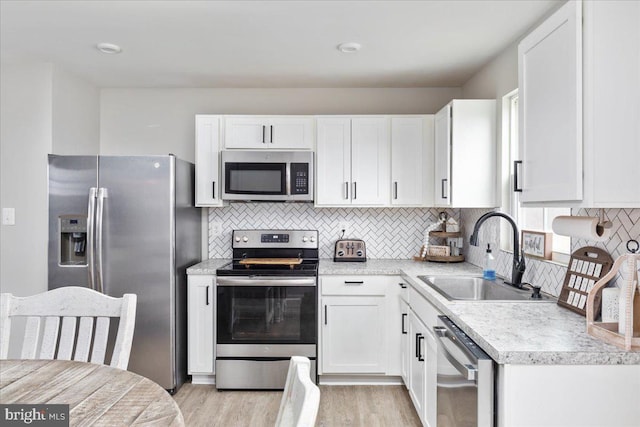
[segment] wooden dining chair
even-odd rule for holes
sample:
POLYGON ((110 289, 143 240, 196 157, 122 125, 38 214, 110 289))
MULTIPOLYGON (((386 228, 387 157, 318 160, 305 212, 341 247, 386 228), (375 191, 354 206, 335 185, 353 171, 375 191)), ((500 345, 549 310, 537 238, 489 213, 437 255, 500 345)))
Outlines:
POLYGON ((310 378, 310 362, 308 358, 299 356, 292 356, 290 363, 287 378, 276 423, 276 427, 310 427, 314 426, 319 407, 320 399, 320 391, 318 387, 310 378))
POLYGON ((26 317, 26 326, 22 342, 21 359, 46 359, 73 360, 101 364, 105 364, 109 334, 110 318, 119 318, 116 340, 111 357, 110 366, 127 370, 134 332, 137 296, 133 294, 126 294, 121 298, 114 298, 90 289, 75 287, 64 287, 27 297, 16 297, 9 293, 0 293, 0 359, 7 359, 11 332, 11 319, 19 317, 26 317))

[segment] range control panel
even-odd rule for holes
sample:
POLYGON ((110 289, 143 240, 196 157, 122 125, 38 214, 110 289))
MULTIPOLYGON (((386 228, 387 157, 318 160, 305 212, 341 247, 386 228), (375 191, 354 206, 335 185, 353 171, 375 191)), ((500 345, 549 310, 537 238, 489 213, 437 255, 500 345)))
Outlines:
POLYGON ((366 250, 365 241, 358 239, 342 239, 335 242, 334 262, 366 262, 366 250))
POLYGON ((287 248, 314 249, 318 248, 318 230, 233 230, 232 237, 232 248, 287 248))

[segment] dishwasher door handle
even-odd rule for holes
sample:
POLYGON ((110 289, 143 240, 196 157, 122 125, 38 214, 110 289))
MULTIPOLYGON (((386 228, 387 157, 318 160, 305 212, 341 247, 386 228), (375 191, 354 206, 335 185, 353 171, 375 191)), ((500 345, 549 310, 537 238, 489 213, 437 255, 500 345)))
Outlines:
POLYGON ((454 335, 449 332, 446 328, 437 326, 433 328, 433 330, 438 341, 438 351, 441 351, 447 360, 458 372, 464 376, 467 380, 477 382, 477 373, 478 369, 477 365, 468 364, 460 361, 446 349, 442 340, 447 339, 457 347, 461 349, 465 352, 469 351, 458 342, 454 335))

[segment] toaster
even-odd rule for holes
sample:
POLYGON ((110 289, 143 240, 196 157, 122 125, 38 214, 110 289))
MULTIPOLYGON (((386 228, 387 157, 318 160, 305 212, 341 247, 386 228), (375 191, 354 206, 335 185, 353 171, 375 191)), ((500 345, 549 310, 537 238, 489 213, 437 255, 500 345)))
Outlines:
POLYGON ((365 242, 360 239, 340 239, 335 242, 334 258, 334 262, 366 262, 366 249, 365 242))

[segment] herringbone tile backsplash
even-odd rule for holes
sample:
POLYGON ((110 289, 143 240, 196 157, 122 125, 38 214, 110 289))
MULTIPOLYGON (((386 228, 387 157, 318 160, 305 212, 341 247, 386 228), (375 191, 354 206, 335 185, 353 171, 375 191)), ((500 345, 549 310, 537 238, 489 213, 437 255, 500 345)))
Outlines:
MULTIPOLYGON (((312 204, 302 203, 231 203, 227 208, 209 208, 209 258, 228 258, 232 257, 231 242, 231 233, 233 229, 315 229, 319 230, 320 258, 333 258, 335 240, 339 238, 341 233, 337 222, 342 221, 350 222, 350 227, 345 237, 365 239, 368 259, 408 259, 418 254, 422 244, 424 231, 429 225, 437 220, 440 209, 410 208, 314 208, 312 204), (214 223, 220 223, 222 234, 214 236, 214 223)), ((446 209, 447 214, 459 221, 459 210, 446 209)))
MULTIPOLYGON (((425 229, 436 220, 441 209, 433 208, 314 208, 312 204, 302 203, 231 203, 227 208, 209 208, 209 258, 228 258, 232 257, 231 244, 231 230, 236 229, 318 229, 320 238, 320 258, 332 258, 334 249, 334 241, 340 237, 339 220, 351 223, 346 237, 365 239, 368 259, 409 259, 418 253, 421 246, 425 229), (222 234, 214 236, 214 223, 220 223, 222 234)), ((612 238, 605 242, 593 242, 581 239, 572 239, 572 250, 585 246, 596 246, 607 250, 615 259, 626 252, 626 242, 632 238, 640 241, 640 209, 606 209, 605 214, 613 224, 612 238)), ((542 286, 543 290, 555 296, 559 295, 567 266, 528 258, 524 280, 542 286)), ((485 209, 446 209, 447 214, 460 222, 465 235, 464 253, 468 261, 481 267, 486 247, 474 247, 467 244, 476 220, 488 210, 485 209)), ((499 248, 499 219, 490 219, 483 226, 480 236, 480 242, 492 242, 492 247, 499 248)), ((510 253, 497 250, 497 274, 506 277, 510 277, 512 257, 510 253)), ((598 216, 599 209, 574 209, 572 215, 598 216)))
MULTIPOLYGON (((571 247, 573 251, 585 246, 595 246, 606 250, 614 259, 627 252, 626 244, 629 239, 640 240, 640 209, 605 209, 605 215, 613 224, 612 236, 609 240, 602 242, 595 242, 583 239, 572 238, 571 247)), ((559 264, 528 258, 524 281, 540 285, 545 292, 558 296, 561 290, 567 267, 559 264)), ((469 238, 476 220, 488 210, 484 209, 463 209, 460 214, 467 242, 469 238)), ((499 218, 490 218, 482 227, 480 231, 480 242, 490 241, 494 247, 498 247, 498 241, 492 242, 490 236, 499 236, 499 218)), ((511 272, 512 254, 502 251, 497 251, 497 274, 510 278, 511 272)), ((481 267, 486 247, 481 246, 475 247, 467 245, 465 254, 468 261, 481 267)), ((600 209, 572 209, 572 215, 597 217, 600 209)))

